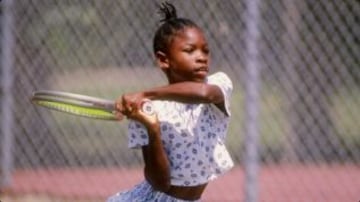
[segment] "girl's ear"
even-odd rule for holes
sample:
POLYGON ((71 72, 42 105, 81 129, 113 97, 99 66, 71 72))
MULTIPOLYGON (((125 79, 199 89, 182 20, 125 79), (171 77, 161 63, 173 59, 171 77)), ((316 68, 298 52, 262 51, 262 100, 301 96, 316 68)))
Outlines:
POLYGON ((166 54, 161 51, 158 51, 155 53, 157 65, 164 71, 168 71, 166 70, 168 69, 170 65, 169 64, 169 60, 166 54))

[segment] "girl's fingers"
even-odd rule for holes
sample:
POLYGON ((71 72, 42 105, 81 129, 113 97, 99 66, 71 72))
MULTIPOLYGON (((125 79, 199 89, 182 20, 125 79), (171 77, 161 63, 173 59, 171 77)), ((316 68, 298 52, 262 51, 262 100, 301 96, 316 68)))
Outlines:
POLYGON ((116 118, 120 121, 123 120, 124 116, 121 112, 117 111, 115 113, 116 118))

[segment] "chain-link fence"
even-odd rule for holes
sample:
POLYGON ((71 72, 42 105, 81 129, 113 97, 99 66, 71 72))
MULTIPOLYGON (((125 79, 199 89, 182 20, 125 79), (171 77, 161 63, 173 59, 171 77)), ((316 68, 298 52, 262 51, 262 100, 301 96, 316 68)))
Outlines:
MULTIPOLYGON (((258 1, 246 0, 174 1, 180 15, 194 20, 205 30, 211 48, 212 62, 211 71, 225 71, 232 79, 235 87, 232 102, 232 119, 227 144, 238 168, 245 167, 246 179, 231 179, 239 185, 238 192, 232 192, 234 200, 243 199, 241 186, 249 187, 248 191, 260 198, 271 197, 260 180, 256 165, 263 169, 274 165, 277 169, 299 168, 331 168, 335 165, 358 165, 360 158, 360 12, 360 4, 357 0, 305 1, 286 0, 258 1)), ((166 79, 153 63, 152 38, 158 24, 159 17, 156 12, 156 4, 161 1, 121 0, 98 1, 94 0, 57 1, 53 0, 0 0, 2 21, 1 32, 1 125, 1 179, 4 187, 11 186, 17 170, 38 171, 38 178, 42 177, 40 170, 52 170, 68 168, 82 168, 86 170, 93 168, 131 168, 143 165, 141 155, 127 148, 126 133, 126 123, 95 121, 45 110, 33 106, 28 99, 34 90, 46 89, 67 91, 112 99, 117 98, 121 93, 158 85, 166 84, 166 79)), ((349 178, 353 182, 335 180, 336 184, 348 190, 355 184, 360 185, 360 179, 346 170, 345 178, 349 178)), ((298 188, 290 189, 279 198, 289 202, 298 188)), ((305 184, 300 178, 296 185, 310 190, 319 185, 305 184)), ((334 189, 328 189, 336 198, 344 195, 334 189)), ((360 200, 360 196, 348 191, 354 201, 360 200)), ((317 200, 324 201, 328 192, 324 191, 317 200)), ((291 179, 290 172, 284 171, 284 178, 291 179)), ((248 201, 257 199, 249 194, 248 201)), ((280 186, 275 182, 272 187, 280 186)))

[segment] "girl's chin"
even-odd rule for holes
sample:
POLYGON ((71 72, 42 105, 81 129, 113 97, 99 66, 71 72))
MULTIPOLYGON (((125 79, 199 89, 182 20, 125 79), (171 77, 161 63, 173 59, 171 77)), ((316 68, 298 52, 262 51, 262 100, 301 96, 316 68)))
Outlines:
POLYGON ((200 81, 204 81, 208 75, 208 72, 206 71, 198 71, 194 76, 194 80, 200 81))

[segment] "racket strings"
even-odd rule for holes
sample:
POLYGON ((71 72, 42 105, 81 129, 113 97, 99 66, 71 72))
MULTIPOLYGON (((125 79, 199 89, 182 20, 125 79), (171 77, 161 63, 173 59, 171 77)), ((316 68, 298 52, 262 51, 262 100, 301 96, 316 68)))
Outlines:
MULTIPOLYGON (((114 101, 83 95, 64 92, 56 91, 36 91, 31 98, 32 102, 40 106, 41 106, 58 111, 80 116, 91 118, 109 120, 118 120, 115 114, 115 103, 114 101)), ((154 113, 154 109, 150 100, 144 100, 142 107, 143 112, 150 115, 154 113)))
POLYGON ((63 112, 67 112, 68 113, 82 116, 91 118, 104 119, 111 119, 115 120, 115 117, 113 113, 98 109, 93 109, 77 106, 76 106, 69 104, 60 103, 48 101, 37 101, 38 104, 48 108, 63 112))

